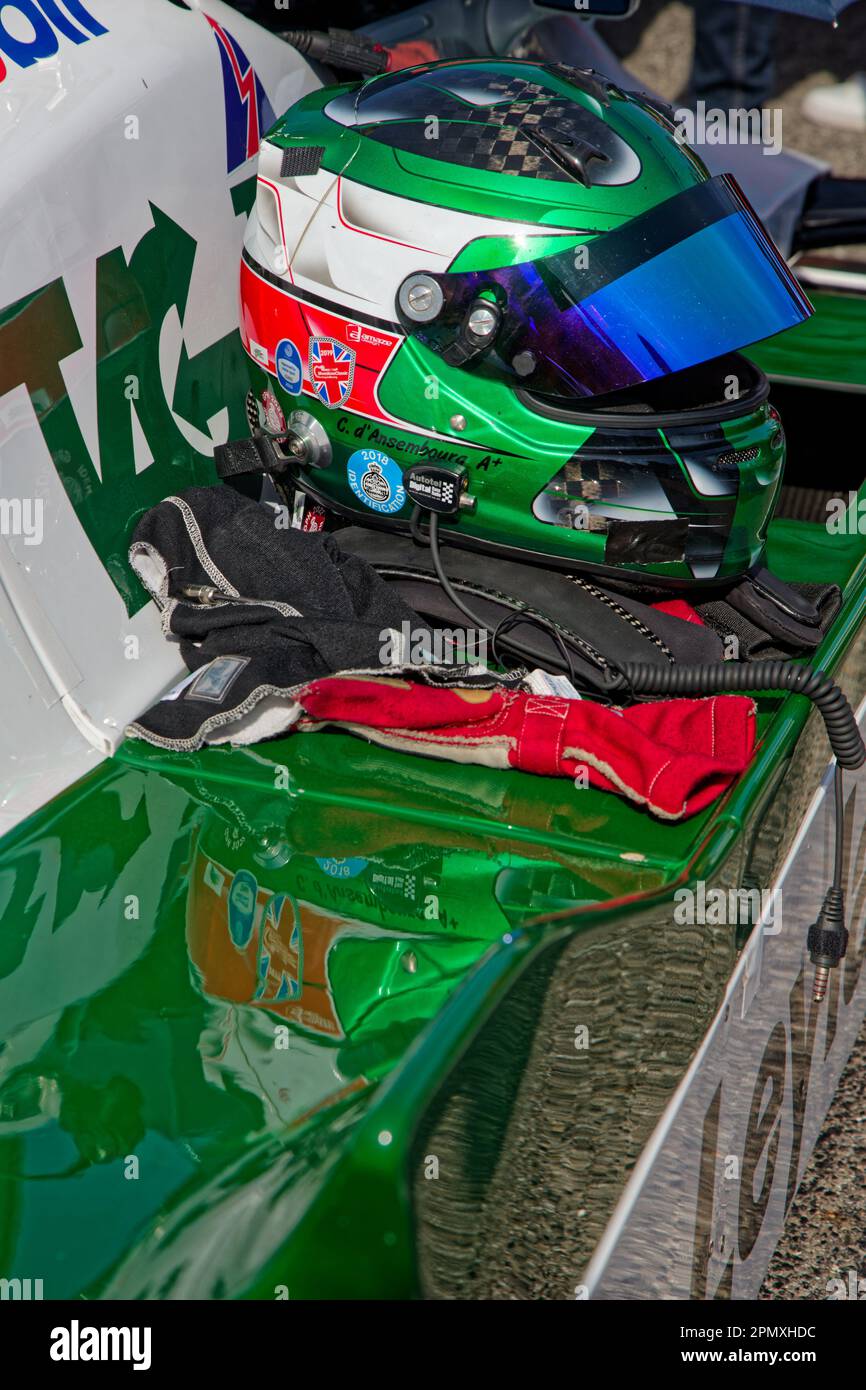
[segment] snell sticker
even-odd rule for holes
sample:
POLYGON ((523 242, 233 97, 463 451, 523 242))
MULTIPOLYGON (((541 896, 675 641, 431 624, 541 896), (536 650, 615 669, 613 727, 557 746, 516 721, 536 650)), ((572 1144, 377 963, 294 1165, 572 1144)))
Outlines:
POLYGON ((347 462, 347 474, 350 487, 357 498, 366 506, 380 513, 392 514, 400 510, 407 498, 402 480, 402 473, 396 462, 386 454, 372 449, 362 449, 353 453, 347 462))
POLYGON ((236 949, 240 951, 245 950, 250 940, 254 926, 258 889, 257 880, 247 869, 240 869, 233 877, 229 891, 227 905, 229 935, 236 949))
POLYGON ((303 365, 299 349, 291 339, 285 338, 278 343, 275 355, 275 369, 278 380, 283 389, 290 394, 297 395, 301 393, 303 386, 303 365))

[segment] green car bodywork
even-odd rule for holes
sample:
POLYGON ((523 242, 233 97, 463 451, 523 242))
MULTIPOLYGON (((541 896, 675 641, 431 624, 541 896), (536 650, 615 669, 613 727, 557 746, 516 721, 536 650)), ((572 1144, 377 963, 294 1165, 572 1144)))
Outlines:
MULTIPOLYGON (((671 899, 676 888, 698 879, 725 887, 773 881, 827 752, 804 699, 761 699, 760 748, 747 774, 721 803, 684 824, 659 824, 614 796, 531 775, 428 762, 325 731, 251 747, 169 756, 134 742, 5 838, 1 872, 3 1007, 18 1020, 0 1059, 0 1277, 43 1279, 44 1297, 398 1297, 486 1288, 483 1245, 458 1258, 503 1158, 516 1091, 540 1066, 538 1047, 551 1049, 573 1127, 590 1118, 573 1186, 584 1216, 569 1239, 570 1260, 524 1277, 552 1297, 569 1297, 626 1177, 715 1012, 746 930, 728 926, 698 933, 671 974, 671 899), (544 1004, 567 961, 581 1007, 545 1018, 544 1004), (573 1039, 576 1022, 599 1036, 591 1083, 573 1039), (606 1063, 619 1079, 601 1111, 596 1086, 606 1063), (529 980, 535 991, 529 1013, 509 1018, 529 980), (463 1137, 450 1161, 443 1112, 463 1137), (273 930, 286 910, 301 939, 273 930)), ((863 647, 855 644, 866 601, 862 537, 832 537, 820 526, 781 521, 770 529, 775 572, 795 578, 806 561, 845 586, 845 606, 819 654, 824 669, 841 673, 854 704, 866 693, 863 647)), ((862 962, 862 946, 833 978, 830 1009, 852 994, 862 962)), ((532 1265, 532 1233, 517 1220, 512 1237, 532 1265)), ((531 1187, 522 1224, 532 1226, 531 1187)))
POLYGON ((859 391, 866 391, 866 319, 863 293, 810 289, 809 294, 815 310, 814 317, 750 351, 750 355, 773 379, 799 385, 859 391))

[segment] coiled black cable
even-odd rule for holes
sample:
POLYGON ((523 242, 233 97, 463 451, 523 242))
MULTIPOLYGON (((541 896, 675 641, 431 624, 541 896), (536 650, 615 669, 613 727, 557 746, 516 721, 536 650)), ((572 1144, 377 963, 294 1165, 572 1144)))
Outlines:
POLYGON ((764 660, 750 663, 733 662, 658 667, 642 663, 623 663, 608 675, 607 684, 612 691, 628 689, 635 694, 670 696, 707 695, 730 692, 789 692, 804 695, 812 701, 822 715, 830 745, 840 767, 857 770, 866 760, 866 748, 850 704, 842 691, 824 671, 782 660, 764 660))
MULTIPOLYGON (((830 972, 846 954, 849 934, 845 926, 843 878, 845 842, 843 768, 855 770, 866 762, 866 748, 850 704, 841 689, 824 671, 782 660, 766 660, 748 663, 732 662, 661 667, 644 663, 624 662, 606 669, 604 683, 611 696, 706 696, 723 693, 797 693, 809 698, 820 712, 836 762, 834 777, 835 811, 835 845, 833 881, 826 894, 817 921, 809 928, 806 945, 816 969, 812 998, 817 1004, 825 998, 830 972)), ((430 545, 436 576, 449 598, 479 629, 486 626, 456 592, 444 570, 438 545, 438 517, 431 511, 427 536, 420 526, 421 507, 415 507, 410 528, 416 541, 430 545)), ((518 615, 511 616, 497 627, 492 645, 496 656, 496 636, 516 654, 521 654, 521 645, 508 634, 518 615)), ((534 619, 536 625, 558 638, 554 627, 545 620, 534 619)), ((571 664, 566 647, 559 659, 552 657, 549 664, 559 666, 563 653, 571 664)))
POLYGON ((833 881, 827 891, 819 914, 806 935, 806 948, 816 968, 811 997, 818 1005, 827 994, 827 980, 848 949, 848 930, 845 926, 845 901, 843 883, 845 856, 845 797, 842 788, 842 767, 861 768, 866 761, 866 748, 852 709, 838 685, 824 672, 786 662, 721 662, 706 666, 648 666, 641 662, 624 662, 619 671, 610 671, 607 683, 612 691, 627 691, 635 695, 713 695, 734 691, 785 691, 808 696, 822 715, 835 757, 834 789, 835 799, 835 850, 833 864, 833 881))
MULTIPOLYGON (((644 663, 624 662, 605 671, 604 683, 611 694, 623 692, 633 699, 643 694, 674 697, 694 695, 705 696, 736 691, 754 693, 788 692, 800 694, 811 700, 822 716, 830 745, 840 768, 857 769, 866 761, 866 746, 847 698, 829 675, 806 665, 783 660, 764 660, 748 663, 732 662, 661 666, 644 663)), ((480 629, 486 625, 459 596, 444 571, 438 544, 438 518, 434 512, 429 514, 429 530, 426 536, 420 525, 421 508, 416 506, 411 519, 411 531, 416 541, 429 544, 438 581, 455 606, 480 629)), ((574 671, 566 649, 553 625, 536 617, 534 624, 552 636, 566 662, 550 662, 565 668, 574 684, 574 671)), ((526 655, 526 648, 505 634, 519 615, 502 620, 494 633, 493 650, 496 655, 496 638, 503 639, 516 655, 526 655)))
MULTIPOLYGON (((559 660, 553 658, 548 662, 567 674, 572 684, 576 684, 575 671, 567 645, 554 625, 540 615, 518 612, 502 618, 491 634, 491 648, 495 660, 500 660, 497 648, 498 643, 508 647, 514 654, 523 659, 533 659, 531 651, 510 635, 510 628, 521 622, 528 623, 546 634, 554 643, 560 654, 559 660)), ((438 531, 438 515, 434 512, 429 513, 429 529, 426 537, 420 526, 420 507, 415 507, 410 523, 410 529, 415 540, 429 545, 438 582, 449 599, 479 631, 486 631, 487 625, 463 600, 451 583, 444 569, 439 548, 438 531)))
MULTIPOLYGON (((604 684, 611 693, 627 693, 632 699, 642 695, 679 697, 692 695, 705 696, 736 691, 754 693, 788 692, 800 694, 811 700, 822 716, 830 745, 839 767, 854 770, 866 763, 866 747, 847 697, 829 675, 808 665, 782 660, 763 660, 749 663, 727 662, 662 667, 645 663, 624 662, 605 671, 604 684)), ((416 541, 429 544, 438 581, 455 606, 480 629, 486 625, 459 596, 444 571, 438 544, 438 518, 434 512, 429 514, 429 532, 425 535, 420 525, 421 507, 415 507, 410 528, 416 541)), ((535 624, 554 638, 574 684, 574 673, 567 651, 553 625, 535 617, 535 624)), ((493 650, 496 655, 496 637, 502 640, 519 615, 513 615, 501 622, 494 633, 493 650)), ((510 638, 506 643, 518 655, 525 655, 525 648, 510 638)))
POLYGON ((633 695, 707 695, 725 692, 789 692, 802 694, 811 699, 821 714, 836 763, 834 778, 835 820, 835 847, 833 881, 826 894, 817 921, 808 929, 807 946, 815 971, 812 999, 819 1004, 826 994, 830 972, 846 954, 849 935, 845 925, 843 878, 845 836, 843 768, 858 769, 866 760, 866 748, 853 712, 843 692, 825 672, 779 660, 766 660, 753 663, 722 663, 661 668, 639 663, 623 663, 619 670, 609 672, 608 683, 612 691, 627 691, 633 695))
MULTIPOLYGON (((835 819, 837 827, 842 826, 844 821, 844 793, 843 776, 841 764, 837 763, 834 776, 835 819)), ((836 840, 834 860, 834 873, 832 887, 841 893, 843 886, 844 858, 844 835, 837 835, 836 840)))

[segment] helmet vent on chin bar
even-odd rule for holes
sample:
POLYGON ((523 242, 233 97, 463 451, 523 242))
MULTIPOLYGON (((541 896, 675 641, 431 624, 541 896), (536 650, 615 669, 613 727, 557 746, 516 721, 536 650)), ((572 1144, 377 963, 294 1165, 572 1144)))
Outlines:
POLYGON ((713 466, 714 470, 723 471, 758 460, 760 452, 757 447, 752 446, 744 449, 729 451, 719 455, 713 466))

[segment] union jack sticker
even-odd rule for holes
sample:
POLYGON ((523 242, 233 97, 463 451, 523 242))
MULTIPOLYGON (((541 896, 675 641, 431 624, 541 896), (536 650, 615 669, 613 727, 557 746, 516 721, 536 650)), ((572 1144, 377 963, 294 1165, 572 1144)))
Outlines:
POLYGON ((315 337, 310 340, 309 351, 309 377, 316 395, 329 408, 337 408, 343 405, 351 393, 354 377, 355 351, 332 337, 315 337))

